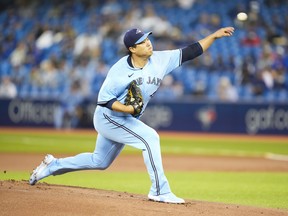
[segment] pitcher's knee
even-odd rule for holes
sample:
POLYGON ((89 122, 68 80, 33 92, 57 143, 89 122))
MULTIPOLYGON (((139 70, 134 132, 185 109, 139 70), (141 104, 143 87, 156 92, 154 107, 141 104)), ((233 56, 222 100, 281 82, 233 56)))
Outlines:
POLYGON ((160 137, 156 131, 154 130, 148 135, 150 136, 146 136, 146 141, 147 141, 145 145, 145 142, 143 146, 143 150, 147 150, 149 147, 149 149, 153 149, 153 151, 157 151, 157 153, 160 149, 160 137))
POLYGON ((100 170, 105 170, 110 166, 105 165, 107 166, 100 165, 102 166, 97 166, 97 168, 95 169, 100 170))
POLYGON ((160 137, 158 133, 154 130, 153 131, 150 136, 149 140, 154 143, 156 144, 160 144, 160 137))
POLYGON ((105 170, 111 165, 104 162, 101 163, 95 163, 94 165, 94 169, 101 170, 105 170))
POLYGON ((98 158, 97 158, 94 154, 92 158, 93 162, 93 169, 102 170, 103 170, 107 169, 110 165, 112 163, 109 163, 109 161, 102 160, 98 158))

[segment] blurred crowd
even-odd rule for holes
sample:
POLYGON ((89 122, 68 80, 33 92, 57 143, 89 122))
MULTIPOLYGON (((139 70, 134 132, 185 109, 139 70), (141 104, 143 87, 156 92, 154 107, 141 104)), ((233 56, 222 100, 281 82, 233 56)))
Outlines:
POLYGON ((18 0, 14 1, 1 1, 0 18, 0 74, 1 78, 0 89, 0 97, 9 98, 25 98, 58 100, 65 107, 69 107, 69 103, 77 104, 86 99, 91 100, 96 100, 99 89, 111 65, 127 53, 123 44, 123 34, 128 28, 138 27, 146 31, 154 31, 151 38, 155 50, 180 48, 198 40, 223 26, 234 26, 236 31, 233 37, 218 41, 204 54, 192 62, 186 63, 166 78, 155 98, 159 100, 172 100, 184 98, 230 101, 256 100, 273 102, 282 101, 288 101, 288 24, 288 2, 284 0, 238 0, 234 1, 216 0, 162 0, 157 1, 101 0, 65 0, 61 1, 51 0, 38 1, 34 0, 18 0), (238 12, 244 12, 248 15, 246 20, 237 19, 238 12), (66 98, 75 98, 70 101, 66 98))

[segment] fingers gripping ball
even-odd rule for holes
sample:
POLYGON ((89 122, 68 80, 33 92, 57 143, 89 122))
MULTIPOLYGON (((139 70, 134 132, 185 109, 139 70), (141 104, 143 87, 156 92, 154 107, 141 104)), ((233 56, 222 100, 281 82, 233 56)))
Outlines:
POLYGON ((132 105, 134 109, 134 113, 132 114, 134 117, 138 117, 140 114, 142 110, 144 104, 143 101, 141 90, 137 85, 136 81, 134 80, 129 84, 128 88, 128 92, 126 96, 124 104, 127 105, 132 105))

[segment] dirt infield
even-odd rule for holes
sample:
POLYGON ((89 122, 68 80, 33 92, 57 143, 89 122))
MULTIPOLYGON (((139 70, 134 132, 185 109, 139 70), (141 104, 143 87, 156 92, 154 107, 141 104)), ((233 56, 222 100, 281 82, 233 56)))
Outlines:
MULTIPOLYGON (((148 201, 146 196, 119 192, 58 185, 51 185, 43 183, 39 183, 34 186, 30 186, 27 181, 18 181, 10 180, 8 181, 0 181, 0 195, 1 199, 0 206, 1 211, 0 215, 6 216, 10 215, 17 216, 27 215, 32 216, 47 215, 52 216, 69 215, 93 215, 118 216, 122 215, 129 216, 154 216, 152 215, 162 216, 179 215, 184 216, 188 215, 215 216, 254 216, 258 215, 275 216, 288 216, 288 211, 274 209, 260 208, 192 200, 186 200, 186 204, 182 205, 164 204, 148 201)), ((262 158, 219 157, 213 157, 163 156, 163 162, 166 171, 180 170, 187 171, 197 171, 201 170, 218 171, 281 171, 288 172, 288 162, 270 160, 262 158)), ((8 154, 0 153, 0 172, 8 172, 12 170, 23 171, 31 170, 31 168, 37 166, 43 158, 43 154, 8 154)), ((114 163, 109 169, 109 171, 131 171, 135 170, 140 171, 145 169, 142 156, 130 155, 120 155, 114 163)), ((58 157, 66 155, 55 155, 58 157)))
POLYGON ((186 216, 196 215, 207 216, 260 216, 287 216, 288 212, 282 210, 250 207, 235 205, 189 200, 184 204, 179 205, 158 203, 147 200, 146 196, 112 191, 91 189, 76 187, 63 186, 40 183, 34 186, 28 185, 27 181, 11 181, 0 181, 0 192, 1 198, 0 207, 2 216, 15 216, 22 215, 37 216, 41 215, 58 216, 62 215, 77 216, 95 215, 116 216, 124 215, 127 216, 173 216, 177 215, 186 216))
MULTIPOLYGON (((27 215, 32 216, 46 215, 53 216, 67 215, 76 216, 82 215, 127 216, 170 216, 174 215, 189 216, 193 215, 210 216, 256 216, 260 215, 269 216, 288 216, 288 211, 276 209, 261 208, 227 204, 207 202, 195 200, 186 200, 186 204, 180 205, 159 203, 148 201, 146 196, 134 194, 111 191, 68 186, 52 185, 44 183, 39 183, 34 186, 28 185, 28 180, 22 181, 9 180, 7 181, 0 181, 0 215, 7 216, 27 215)), ((288 172, 288 161, 272 160, 264 158, 227 157, 197 156, 181 156, 163 155, 163 163, 165 171, 243 171, 288 172)), ((45 154, 0 153, 0 172, 19 171, 31 171, 43 158, 45 154)), ((122 154, 116 160, 109 168, 109 172, 118 171, 146 171, 143 160, 142 155, 128 155, 122 154)), ((2 127, 1 132, 6 133, 13 133, 11 129, 3 129, 2 127)), ((77 131, 83 133, 93 134, 96 132, 92 130, 90 131, 77 131)), ((264 136, 259 139, 273 139, 273 137, 264 136)), ((240 136, 236 139, 247 139, 247 136, 240 136)), ((169 133, 164 136, 174 136, 178 134, 169 133)), ((192 135, 182 133, 181 138, 192 135)), ((65 157, 69 155, 54 155, 57 157, 65 157)), ((203 136, 203 134, 193 134, 193 136, 203 136)), ((284 142, 288 137, 280 137, 284 142)), ((217 135, 210 135, 212 140, 217 135)), ((40 130, 49 133, 52 131, 46 130, 40 130)), ((249 139, 253 138, 258 139, 260 137, 249 137, 249 139)), ((19 131, 26 131, 19 128, 19 131)))

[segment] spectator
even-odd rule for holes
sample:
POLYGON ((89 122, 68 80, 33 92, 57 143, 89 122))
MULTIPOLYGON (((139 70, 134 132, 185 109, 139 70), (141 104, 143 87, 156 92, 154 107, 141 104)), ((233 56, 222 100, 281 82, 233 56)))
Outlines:
POLYGON ((27 48, 26 44, 24 42, 20 42, 16 48, 11 54, 10 58, 11 62, 11 65, 14 67, 21 66, 25 61, 26 60, 27 48))
POLYGON ((199 98, 205 98, 205 96, 207 92, 207 86, 205 82, 202 80, 200 79, 196 81, 192 93, 193 96, 199 98))
POLYGON ((40 67, 41 71, 41 77, 43 84, 43 86, 54 89, 58 87, 60 84, 58 79, 59 75, 59 73, 56 67, 55 66, 54 61, 53 63, 50 59, 42 62, 40 67))
POLYGON ((33 67, 31 70, 29 77, 29 83, 30 85, 35 87, 39 87, 43 85, 43 80, 42 80, 40 71, 38 67, 33 67))
POLYGON ((251 47, 255 47, 260 46, 261 42, 261 40, 257 34, 255 34, 257 33, 253 31, 249 31, 247 35, 247 36, 242 39, 242 43, 244 46, 251 47))
POLYGON ((80 120, 82 114, 82 110, 81 105, 83 101, 83 98, 80 86, 80 83, 76 81, 76 82, 72 83, 70 90, 71 91, 68 91, 66 95, 63 96, 57 109, 55 112, 54 118, 55 128, 59 129, 60 128, 64 128, 68 129, 72 128, 76 128, 80 120))
POLYGON ((244 60, 241 67, 241 84, 243 85, 250 84, 253 80, 255 76, 256 72, 256 68, 254 64, 251 56, 247 56, 244 60))
POLYGON ((209 50, 203 54, 204 55, 199 58, 201 62, 201 65, 204 65, 200 67, 203 67, 207 70, 210 71, 214 70, 214 65, 215 63, 213 58, 211 54, 211 52, 209 52, 209 50))
POLYGON ((104 6, 103 6, 101 10, 101 14, 105 15, 120 14, 122 11, 121 6, 119 2, 120 1, 113 0, 109 0, 107 1, 106 1, 104 6))
POLYGON ((195 3, 195 0, 177 0, 177 2, 181 8, 185 9, 186 10, 191 9, 192 8, 194 3, 195 3))
POLYGON ((11 80, 16 86, 21 87, 21 86, 29 83, 29 78, 30 68, 23 65, 20 66, 14 67, 13 67, 11 71, 11 77, 10 75, 11 80))
POLYGON ((172 75, 167 75, 163 80, 161 85, 159 89, 158 88, 157 93, 154 97, 159 100, 163 99, 172 101, 176 99, 179 99, 183 94, 183 85, 179 85, 179 82, 176 82, 173 77, 172 75))
POLYGON ((251 87, 252 95, 257 97, 258 96, 263 96, 264 93, 268 90, 270 90, 266 87, 272 84, 274 83, 269 83, 267 77, 268 77, 267 74, 268 74, 267 72, 263 78, 263 74, 261 72, 257 72, 251 83, 251 87))
POLYGON ((7 98, 12 99, 16 97, 17 95, 17 89, 15 84, 11 81, 10 77, 6 76, 4 76, 3 78, 2 76, 2 81, 0 85, 0 98, 7 98))
POLYGON ((145 9, 144 15, 142 19, 141 17, 140 23, 140 27, 145 30, 151 30, 153 33, 154 37, 163 39, 164 38, 178 38, 180 33, 180 31, 169 22, 165 17, 157 15, 155 11, 153 6, 149 4, 145 9))
POLYGON ((229 79, 230 78, 225 77, 221 77, 218 84, 217 91, 218 96, 221 101, 229 101, 234 102, 238 100, 238 94, 236 89, 231 83, 229 79))
POLYGON ((109 69, 109 68, 104 62, 100 61, 99 61, 96 68, 95 72, 93 76, 93 78, 91 78, 91 82, 90 83, 91 87, 90 98, 92 99, 96 98, 105 78, 109 69))
POLYGON ((261 79, 263 80, 263 84, 264 83, 266 88, 271 90, 272 88, 273 90, 274 85, 274 81, 272 73, 272 69, 268 67, 267 67, 262 70, 264 71, 261 71, 261 79))

